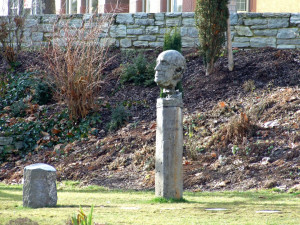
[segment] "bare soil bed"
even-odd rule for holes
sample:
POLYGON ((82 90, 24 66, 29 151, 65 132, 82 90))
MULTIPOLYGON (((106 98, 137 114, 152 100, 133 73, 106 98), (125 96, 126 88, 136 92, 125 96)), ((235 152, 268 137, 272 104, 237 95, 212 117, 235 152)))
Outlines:
MULTIPOLYGON (((285 191, 300 184, 300 50, 282 50, 265 48, 249 50, 237 50, 234 55, 235 69, 231 73, 227 68, 227 57, 221 57, 217 63, 215 73, 206 77, 201 57, 194 51, 184 52, 187 62, 187 69, 183 77, 184 103, 184 188, 192 191, 243 190, 258 188, 277 188, 285 191)), ((23 158, 15 158, 0 165, 0 181, 11 183, 21 182, 24 165, 40 162, 51 164, 57 169, 58 180, 80 180, 85 184, 95 184, 112 188, 133 189, 154 189, 154 169, 156 100, 159 95, 159 87, 143 87, 130 84, 120 85, 120 65, 127 60, 120 51, 114 50, 115 58, 110 66, 106 69, 104 83, 100 92, 101 102, 100 110, 102 123, 96 125, 100 132, 83 140, 78 140, 63 147, 64 154, 58 155, 54 148, 35 151, 23 158), (130 120, 122 128, 115 132, 108 132, 105 128, 111 116, 107 105, 113 107, 121 103, 127 106, 131 115, 130 120)), ((21 70, 41 66, 42 57, 38 53, 28 52, 21 55, 21 70)), ((65 107, 63 103, 45 106, 54 110, 65 107)), ((156 58, 159 52, 145 52, 149 58, 156 58)), ((0 72, 6 70, 2 65, 0 72)))

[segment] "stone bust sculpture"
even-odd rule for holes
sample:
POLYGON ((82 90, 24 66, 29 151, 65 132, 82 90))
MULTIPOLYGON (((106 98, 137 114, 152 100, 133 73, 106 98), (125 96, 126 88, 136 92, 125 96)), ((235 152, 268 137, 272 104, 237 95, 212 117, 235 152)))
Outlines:
POLYGON ((157 59, 157 63, 155 69, 155 77, 154 81, 156 82, 159 87, 163 89, 163 92, 170 96, 174 95, 176 92, 175 88, 177 84, 182 78, 186 65, 186 61, 182 54, 175 50, 168 50, 163 52, 159 55, 157 59))

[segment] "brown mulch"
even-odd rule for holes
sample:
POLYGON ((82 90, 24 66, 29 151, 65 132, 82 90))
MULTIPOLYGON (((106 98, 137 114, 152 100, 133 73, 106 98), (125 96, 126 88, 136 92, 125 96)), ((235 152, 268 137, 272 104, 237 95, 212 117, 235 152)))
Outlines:
MULTIPOLYGON (((300 128, 300 96, 300 50, 281 50, 270 48, 250 50, 239 50, 234 54, 235 64, 234 71, 230 72, 227 68, 227 58, 223 57, 217 62, 215 72, 209 76, 205 75, 203 63, 196 51, 189 51, 184 53, 187 60, 187 68, 183 77, 185 126, 184 161, 184 188, 195 191, 234 190, 244 190, 256 188, 269 188, 278 187, 285 191, 300 183, 300 128), (245 147, 243 151, 233 154, 231 150, 234 143, 223 145, 217 140, 208 147, 198 151, 192 156, 189 151, 196 145, 203 146, 224 127, 233 115, 242 112, 253 112, 250 108, 271 99, 275 103, 263 112, 259 119, 253 120, 255 124, 255 131, 239 144, 245 147), (245 84, 252 80, 256 88, 251 91, 245 91, 245 84), (279 125, 274 127, 265 127, 265 123, 279 120, 279 125), (189 137, 189 126, 193 126, 194 131, 193 135, 189 137), (220 101, 226 103, 226 110, 219 106, 220 101), (252 150, 249 154, 244 151, 246 147, 252 150)), ((51 149, 34 153, 16 161, 3 163, 0 167, 0 179, 10 183, 21 182, 22 170, 26 165, 37 162, 44 162, 53 165, 57 170, 59 180, 73 179, 80 180, 85 184, 95 184, 112 188, 133 189, 152 189, 154 185, 155 120, 156 116, 156 99, 159 94, 159 87, 139 87, 132 84, 120 85, 119 80, 119 65, 125 61, 120 51, 116 50, 110 54, 117 54, 112 63, 105 71, 106 76, 100 94, 103 105, 108 104, 114 106, 124 102, 130 102, 131 119, 125 126, 115 133, 109 133, 102 128, 110 119, 110 110, 103 107, 100 110, 103 122, 99 128, 104 130, 98 135, 84 141, 74 143, 69 147, 68 154, 63 156, 55 155, 51 149)), ((42 66, 40 53, 28 52, 20 55, 22 66, 19 70, 42 66)), ((144 53, 150 58, 155 58, 158 52, 150 51, 144 53)), ((6 66, 2 63, 0 67, 0 73, 4 71, 6 66)), ((257 116, 248 114, 249 118, 257 116)))

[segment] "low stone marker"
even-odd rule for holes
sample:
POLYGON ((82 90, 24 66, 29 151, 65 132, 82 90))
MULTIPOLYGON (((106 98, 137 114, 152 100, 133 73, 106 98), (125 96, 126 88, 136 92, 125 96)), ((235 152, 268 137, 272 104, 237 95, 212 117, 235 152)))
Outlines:
POLYGON ((34 164, 24 167, 24 174, 23 197, 23 206, 26 207, 34 208, 51 207, 56 206, 57 202, 56 175, 56 169, 49 165, 41 163, 36 163, 38 164, 34 164))
POLYGON ((183 136, 182 113, 182 109, 183 105, 182 100, 182 93, 175 89, 175 88, 182 78, 183 72, 186 66, 185 58, 177 51, 173 50, 163 51, 158 57, 155 71, 156 71, 154 80, 163 91, 163 93, 166 97, 157 99, 157 117, 156 140, 155 167, 155 192, 156 196, 170 199, 171 198, 178 199, 182 198, 183 186, 182 156, 183 152, 183 136))

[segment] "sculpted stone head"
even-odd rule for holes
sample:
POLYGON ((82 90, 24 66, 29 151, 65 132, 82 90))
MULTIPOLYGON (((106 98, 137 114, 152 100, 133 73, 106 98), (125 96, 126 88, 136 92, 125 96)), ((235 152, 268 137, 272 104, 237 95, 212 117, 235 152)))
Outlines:
POLYGON ((159 87, 164 89, 171 94, 175 92, 175 88, 177 84, 182 78, 186 65, 186 61, 182 54, 175 50, 168 50, 163 52, 159 55, 157 59, 157 63, 155 69, 156 72, 154 81, 156 82, 159 87))

